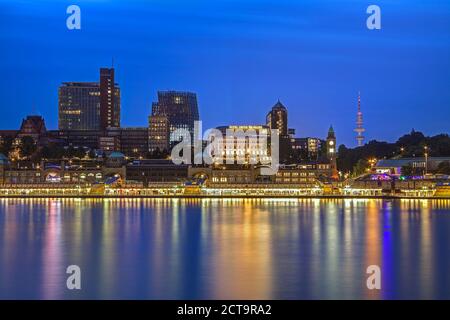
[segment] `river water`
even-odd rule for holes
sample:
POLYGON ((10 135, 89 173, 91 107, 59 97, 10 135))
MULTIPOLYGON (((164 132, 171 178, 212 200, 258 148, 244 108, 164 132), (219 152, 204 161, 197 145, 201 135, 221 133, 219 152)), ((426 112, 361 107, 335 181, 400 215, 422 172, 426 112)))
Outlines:
POLYGON ((283 199, 0 199, 0 299, 7 299, 450 299, 450 201, 443 200, 283 199), (69 290, 65 282, 69 276, 66 272, 69 265, 79 265, 81 290, 69 290), (368 278, 367 269, 371 265, 380 266, 381 289, 368 290, 366 283, 368 278))

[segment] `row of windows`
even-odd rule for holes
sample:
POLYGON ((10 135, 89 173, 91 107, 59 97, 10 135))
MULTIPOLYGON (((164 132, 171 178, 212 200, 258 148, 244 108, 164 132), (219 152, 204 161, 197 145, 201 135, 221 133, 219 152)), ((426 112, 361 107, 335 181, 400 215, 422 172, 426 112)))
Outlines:
POLYGON ((311 178, 276 178, 276 182, 279 183, 303 183, 310 182, 312 183, 316 181, 315 179, 311 178))
POLYGON ((280 177, 282 176, 287 177, 292 177, 303 176, 301 177, 310 176, 314 176, 316 175, 315 172, 277 172, 277 176, 280 177))
POLYGON ((233 182, 243 182, 247 183, 251 182, 251 178, 246 176, 242 177, 243 176, 233 177, 227 177, 221 176, 223 177, 213 177, 212 180, 214 182, 235 183, 233 182))

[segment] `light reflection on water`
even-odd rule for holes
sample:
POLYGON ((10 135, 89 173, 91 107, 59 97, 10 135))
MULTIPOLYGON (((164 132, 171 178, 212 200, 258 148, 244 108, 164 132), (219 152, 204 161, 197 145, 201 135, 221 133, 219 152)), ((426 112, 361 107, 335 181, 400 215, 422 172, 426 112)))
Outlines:
POLYGON ((409 298, 430 299, 435 298, 450 299, 450 201, 438 200, 389 200, 248 199, 0 199, 0 298, 63 299, 298 299, 403 299, 409 298), (70 291, 66 289, 66 267, 72 264, 80 265, 82 272, 82 291, 70 291), (366 289, 366 267, 374 264, 380 266, 382 271, 382 291, 375 291, 366 289))

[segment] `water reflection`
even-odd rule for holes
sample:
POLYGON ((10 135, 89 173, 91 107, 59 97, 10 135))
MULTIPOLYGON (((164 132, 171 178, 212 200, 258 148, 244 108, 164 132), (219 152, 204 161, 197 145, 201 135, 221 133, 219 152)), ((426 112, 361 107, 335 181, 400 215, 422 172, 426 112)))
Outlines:
POLYGON ((450 201, 410 200, 388 201, 377 200, 259 199, 107 199, 103 200, 69 199, 0 199, 0 298, 63 299, 293 299, 363 299, 450 298, 450 253, 448 249, 450 233, 450 201), (66 267, 72 264, 80 265, 82 272, 82 291, 66 290, 66 267), (367 267, 374 264, 380 266, 382 271, 382 291, 375 291, 366 289, 367 267))

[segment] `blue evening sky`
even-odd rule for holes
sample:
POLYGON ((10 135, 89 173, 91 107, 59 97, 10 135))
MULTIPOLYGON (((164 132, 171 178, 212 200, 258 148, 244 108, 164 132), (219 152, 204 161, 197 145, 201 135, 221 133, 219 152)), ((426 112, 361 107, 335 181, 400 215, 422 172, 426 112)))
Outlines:
POLYGON ((357 93, 361 91, 367 138, 392 141, 412 128, 431 134, 450 132, 450 1, 438 0, 218 0, 121 0, 59 0, 0 0, 0 129, 16 129, 27 114, 36 113, 44 115, 48 128, 57 128, 57 87, 64 81, 98 81, 98 67, 110 65, 114 56, 117 81, 122 89, 122 126, 146 126, 151 104, 156 98, 157 90, 173 89, 194 91, 198 95, 200 114, 206 128, 219 125, 264 123, 267 112, 279 98, 289 110, 289 126, 297 129, 297 136, 325 136, 330 124, 334 126, 339 143, 355 146, 354 133, 357 93), (372 4, 380 5, 382 12, 382 30, 369 31, 366 27, 366 8, 372 4), (82 19, 81 30, 70 31, 66 27, 66 7, 71 4, 80 5, 82 19))

